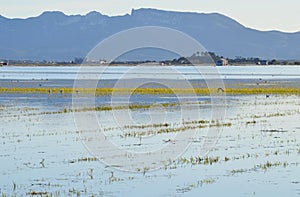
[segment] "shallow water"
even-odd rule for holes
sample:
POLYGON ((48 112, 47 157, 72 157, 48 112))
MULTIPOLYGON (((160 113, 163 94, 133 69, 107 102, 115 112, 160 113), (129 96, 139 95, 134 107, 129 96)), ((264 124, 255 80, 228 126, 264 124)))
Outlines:
MULTIPOLYGON (((208 127, 200 128, 196 136, 188 139, 191 144, 185 153, 177 158, 162 158, 169 164, 163 166, 159 169, 151 171, 144 170, 138 173, 117 170, 104 164, 96 159, 91 151, 86 149, 85 132, 97 132, 80 130, 75 125, 73 113, 63 110, 72 108, 72 98, 68 96, 2 94, 0 100, 0 150, 0 182, 1 194, 21 196, 37 193, 61 196, 75 195, 134 196, 177 196, 186 195, 190 196, 211 195, 218 196, 222 195, 239 196, 243 195, 268 196, 300 196, 300 170, 299 166, 300 144, 300 96, 271 95, 268 99, 265 95, 247 96, 227 96, 226 116, 222 122, 232 124, 228 126, 220 126, 221 134, 217 144, 209 154, 210 161, 195 162, 195 158, 200 156, 199 149, 209 129, 208 127)), ((150 151, 169 144, 168 139, 176 139, 176 133, 162 133, 143 137, 130 136, 124 138, 124 134, 140 134, 144 131, 156 131, 162 127, 151 127, 150 123, 168 123, 170 128, 177 128, 181 126, 194 125, 191 121, 196 120, 212 121, 215 117, 211 116, 210 97, 196 97, 196 103, 190 103, 188 97, 186 103, 189 114, 182 116, 181 106, 155 107, 148 109, 130 109, 129 113, 134 121, 124 125, 115 121, 113 112, 121 114, 129 111, 125 109, 108 111, 97 111, 96 115, 101 126, 106 132, 107 140, 113 141, 117 147, 132 151, 150 151), (144 129, 135 126, 149 125, 144 129)), ((175 98, 161 96, 157 98, 137 95, 131 99, 131 104, 156 103, 177 103, 175 98)), ((98 97, 95 102, 99 105, 108 105, 110 97, 98 97)), ((187 129, 180 132, 193 132, 193 129, 187 129)), ((83 115, 89 113, 83 111, 75 113, 83 115)), ((180 142, 174 140, 175 145, 180 142)))
MULTIPOLYGON (((232 66, 216 67, 219 73, 215 73, 209 66, 171 66, 167 67, 155 66, 142 66, 143 70, 143 73, 134 69, 130 66, 94 67, 96 66, 89 67, 85 66, 83 71, 93 78, 99 79, 99 74, 101 74, 101 79, 118 79, 126 73, 129 73, 127 77, 136 76, 137 72, 141 75, 153 77, 153 72, 157 71, 157 74, 161 73, 161 70, 165 69, 164 78, 168 77, 172 78, 176 72, 188 79, 201 79, 204 77, 213 77, 217 74, 220 74, 221 78, 226 79, 268 79, 266 80, 274 79, 300 79, 300 66, 273 66, 232 66)), ((0 79, 19 80, 27 80, 36 79, 34 80, 68 79, 75 80, 78 72, 80 71, 80 67, 69 67, 55 66, 47 67, 43 66, 35 67, 26 66, 22 67, 7 66, 3 67, 0 67, 0 79)))
MULTIPOLYGON (((226 96, 226 115, 222 120, 217 113, 212 114, 212 110, 223 111, 225 106, 212 105, 210 96, 140 95, 133 95, 129 98, 117 96, 116 103, 112 103, 112 97, 104 96, 87 99, 70 95, 18 94, 0 94, 0 164, 0 194, 10 196, 40 195, 67 196, 74 195, 127 196, 173 196, 225 195, 236 196, 246 195, 265 196, 300 196, 299 166, 300 144, 300 97, 291 95, 269 95, 246 95, 226 96), (132 153, 145 153, 150 155, 164 150, 157 162, 148 162, 147 157, 135 158, 130 164, 130 154, 116 152, 114 148, 132 153), (91 111, 83 108, 90 107, 90 100, 97 106, 108 106, 112 104, 122 108, 115 109, 91 111), (201 152, 206 148, 206 138, 217 142, 207 156, 201 152), (114 146, 104 146, 97 144, 101 132, 105 133, 105 142, 112 142, 114 146), (100 127, 95 129, 89 121, 92 114, 100 127), (184 153, 177 150, 181 144, 189 145, 184 153), (116 166, 109 165, 107 158, 115 158, 116 166), (73 113, 73 99, 80 101, 75 105, 79 110, 73 113), (181 140, 177 137, 182 133, 188 137, 181 140), (209 135, 217 131, 221 133, 219 137, 209 135), (79 122, 86 123, 81 128, 79 122), (97 146, 89 146, 93 142, 97 146), (96 155, 102 152, 104 156, 96 155)), ((79 67, 0 67, 0 87, 72 87, 79 67)), ((229 87, 243 84, 243 86, 279 84, 283 87, 299 87, 300 67, 292 66, 280 66, 238 67, 218 67, 221 77, 229 87)), ((99 83, 98 86, 112 86, 125 72, 131 72, 131 67, 111 67, 104 71, 103 79, 108 83, 99 83)), ((190 80, 197 79, 195 83, 202 79, 198 71, 191 67, 175 67, 176 72, 190 80)), ((131 73, 126 77, 135 79, 141 76, 153 77, 153 70, 157 70, 155 77, 162 77, 158 67, 146 67, 142 73, 131 73)), ((93 67, 88 67, 89 76, 97 77, 102 71, 93 67)), ((163 72, 164 76, 177 80, 174 73, 163 72)), ((203 67, 202 74, 211 77, 210 69, 203 67)))

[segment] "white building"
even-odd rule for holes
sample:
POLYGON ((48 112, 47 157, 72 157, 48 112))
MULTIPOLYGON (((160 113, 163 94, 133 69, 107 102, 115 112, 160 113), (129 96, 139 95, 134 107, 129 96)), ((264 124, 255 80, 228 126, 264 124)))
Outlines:
POLYGON ((228 64, 228 60, 224 58, 222 58, 216 62, 216 65, 219 66, 227 66, 228 64))

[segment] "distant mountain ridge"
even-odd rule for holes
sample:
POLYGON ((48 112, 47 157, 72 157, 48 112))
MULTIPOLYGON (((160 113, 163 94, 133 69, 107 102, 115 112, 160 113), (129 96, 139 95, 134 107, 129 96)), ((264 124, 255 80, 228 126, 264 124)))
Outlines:
POLYGON ((137 10, 132 10, 131 14, 110 17, 94 11, 84 15, 72 15, 68 16, 61 12, 44 12, 40 16, 23 19, 10 19, 0 16, 0 58, 9 59, 53 60, 71 60, 75 57, 84 57, 94 46, 107 37, 125 29, 142 26, 160 26, 172 28, 184 32, 197 40, 208 50, 227 57, 243 56, 244 57, 258 57, 268 59, 300 59, 300 32, 294 33, 287 33, 276 31, 260 31, 248 28, 240 24, 236 21, 223 15, 215 13, 208 14, 157 10, 153 9, 139 9, 137 10))

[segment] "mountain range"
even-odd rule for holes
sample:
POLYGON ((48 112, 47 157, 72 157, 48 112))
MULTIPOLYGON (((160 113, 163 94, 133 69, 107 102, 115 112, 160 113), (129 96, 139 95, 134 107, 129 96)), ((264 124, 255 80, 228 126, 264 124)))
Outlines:
MULTIPOLYGON (((198 13, 167 11, 143 8, 143 9, 134 10, 129 14, 121 16, 107 16, 97 12, 91 12, 85 15, 72 15, 68 16, 61 12, 54 11, 50 12, 45 12, 38 16, 24 19, 10 19, 0 16, 0 58, 18 60, 22 59, 39 60, 50 60, 67 61, 72 60, 76 57, 85 57, 88 52, 102 40, 113 34, 130 28, 144 26, 159 26, 171 28, 184 32, 198 41, 208 50, 223 56, 232 58, 237 56, 248 57, 257 57, 267 59, 300 59, 300 32, 292 33, 288 33, 276 31, 260 31, 246 27, 234 20, 226 16, 216 13, 206 14, 198 13)), ((162 58, 158 52, 156 55, 158 59, 162 58)))

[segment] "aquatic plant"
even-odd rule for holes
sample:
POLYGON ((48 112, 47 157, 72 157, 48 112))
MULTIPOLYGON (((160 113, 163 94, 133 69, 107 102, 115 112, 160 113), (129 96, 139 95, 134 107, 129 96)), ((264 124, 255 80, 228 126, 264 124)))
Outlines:
POLYGON ((95 157, 84 157, 86 158, 81 158, 74 160, 69 161, 69 163, 84 162, 90 162, 97 161, 99 160, 95 157))
POLYGON ((87 174, 89 175, 90 179, 93 179, 93 175, 94 169, 92 168, 90 168, 87 174))
POLYGON ((216 157, 211 157, 207 156, 203 158, 198 156, 192 157, 192 156, 188 159, 184 157, 182 157, 176 161, 172 161, 171 163, 182 164, 201 165, 201 164, 206 165, 211 165, 215 163, 218 163, 219 162, 219 158, 218 156, 216 157))
MULTIPOLYGON (((276 162, 272 163, 268 161, 264 164, 259 164, 261 165, 257 166, 258 167, 265 170, 274 166, 277 167, 275 166, 279 166, 283 164, 280 162, 276 162)), ((285 167, 287 165, 285 161, 285 167)))
POLYGON ((203 125, 205 124, 191 125, 186 125, 179 127, 175 127, 171 128, 171 127, 162 128, 157 130, 139 131, 133 131, 124 133, 119 136, 123 138, 130 137, 140 137, 154 135, 162 134, 166 133, 170 133, 183 132, 188 130, 199 129, 210 127, 228 127, 232 126, 232 123, 221 123, 217 122, 213 124, 209 124, 203 125))
POLYGON ((196 183, 193 183, 187 186, 177 189, 176 190, 177 192, 184 193, 191 191, 192 189, 202 187, 205 183, 206 185, 211 184, 213 184, 215 181, 215 179, 209 178, 206 179, 197 181, 196 183))
POLYGON ((230 158, 225 156, 224 160, 225 162, 230 160, 230 158))
POLYGON ((51 196, 51 194, 47 192, 39 192, 35 191, 31 191, 29 192, 25 195, 36 196, 51 196))

